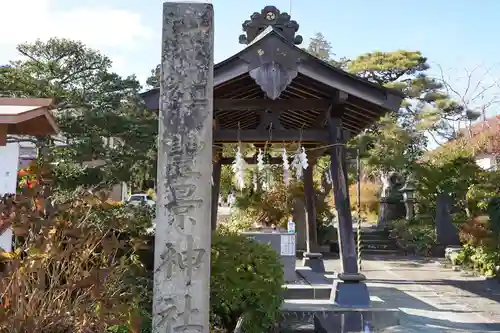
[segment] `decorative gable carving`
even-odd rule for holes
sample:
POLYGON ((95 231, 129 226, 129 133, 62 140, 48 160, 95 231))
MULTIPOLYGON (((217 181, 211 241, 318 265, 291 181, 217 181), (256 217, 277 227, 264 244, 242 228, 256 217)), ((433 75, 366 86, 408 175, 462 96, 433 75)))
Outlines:
POLYGON ((259 12, 261 13, 255 12, 251 15, 250 20, 247 20, 242 24, 243 30, 246 34, 241 34, 238 41, 242 44, 249 44, 262 32, 269 26, 271 26, 283 36, 288 41, 293 44, 297 45, 301 44, 303 40, 302 36, 296 34, 299 28, 299 24, 294 20, 292 20, 289 14, 285 12, 281 13, 275 6, 267 6, 259 12))

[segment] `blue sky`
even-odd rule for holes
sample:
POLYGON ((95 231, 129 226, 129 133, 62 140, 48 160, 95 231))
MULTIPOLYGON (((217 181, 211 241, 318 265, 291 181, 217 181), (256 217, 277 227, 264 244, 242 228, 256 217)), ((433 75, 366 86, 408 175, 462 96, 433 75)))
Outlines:
MULTIPOLYGON (((500 48, 495 38, 500 30, 498 15, 500 11, 500 1, 490 0, 474 1, 458 0, 454 1, 434 0, 406 1, 388 0, 354 0, 346 1, 292 0, 291 15, 300 25, 299 33, 304 37, 305 43, 317 32, 321 32, 331 42, 334 53, 339 57, 354 57, 363 53, 377 50, 390 51, 399 49, 420 50, 434 67, 431 73, 438 75, 437 64, 441 65, 450 81, 459 92, 465 90, 464 69, 471 70, 479 66, 473 80, 483 79, 490 82, 500 76, 500 48)), ((155 0, 142 1, 134 0, 2 0, 3 11, 11 13, 0 22, 0 63, 15 58, 15 45, 22 41, 53 36, 68 37, 82 40, 89 45, 101 50, 115 61, 115 69, 122 75, 134 73, 143 81, 160 58, 161 17, 163 1, 155 0), (42 27, 39 22, 47 22, 42 27)), ((237 39, 241 32, 241 23, 255 11, 260 11, 265 5, 274 5, 283 11, 290 12, 290 0, 264 1, 260 0, 246 1, 214 0, 215 16, 215 62, 223 60, 242 48, 237 39)))

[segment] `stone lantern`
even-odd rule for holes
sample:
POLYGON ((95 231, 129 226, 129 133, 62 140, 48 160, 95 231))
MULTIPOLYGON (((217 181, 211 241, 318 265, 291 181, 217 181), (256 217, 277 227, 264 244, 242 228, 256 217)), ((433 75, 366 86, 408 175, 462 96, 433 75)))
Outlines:
POLYGON ((405 205, 406 213, 406 220, 410 220, 414 217, 414 213, 415 193, 416 189, 415 182, 409 177, 408 177, 404 185, 400 190, 400 192, 402 192, 403 197, 403 201, 405 205))

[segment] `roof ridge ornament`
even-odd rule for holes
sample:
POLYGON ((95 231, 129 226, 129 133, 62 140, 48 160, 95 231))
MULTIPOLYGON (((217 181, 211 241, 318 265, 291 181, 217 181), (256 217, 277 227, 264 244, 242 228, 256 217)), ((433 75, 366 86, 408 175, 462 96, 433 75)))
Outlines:
POLYGON ((246 20, 242 25, 243 30, 246 34, 239 35, 239 40, 240 44, 249 44, 262 32, 269 26, 276 30, 288 41, 293 44, 298 45, 302 43, 303 39, 301 35, 295 35, 299 28, 299 24, 294 20, 292 20, 289 14, 285 12, 281 13, 275 6, 267 6, 259 12, 261 13, 255 12, 251 15, 250 20, 246 20))

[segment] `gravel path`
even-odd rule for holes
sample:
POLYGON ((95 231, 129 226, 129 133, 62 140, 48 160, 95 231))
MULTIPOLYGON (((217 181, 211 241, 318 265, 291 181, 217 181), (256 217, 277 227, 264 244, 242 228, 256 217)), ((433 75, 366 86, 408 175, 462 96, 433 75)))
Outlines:
MULTIPOLYGON (((449 268, 445 268, 434 260, 386 257, 368 259, 363 261, 363 272, 367 277, 371 295, 381 299, 381 307, 400 308, 403 312, 402 321, 407 331, 411 331, 435 333, 440 332, 453 333, 500 332, 500 284, 482 277, 477 277, 454 271, 449 268)), ((326 271, 339 271, 339 260, 325 260, 326 271)))

